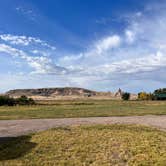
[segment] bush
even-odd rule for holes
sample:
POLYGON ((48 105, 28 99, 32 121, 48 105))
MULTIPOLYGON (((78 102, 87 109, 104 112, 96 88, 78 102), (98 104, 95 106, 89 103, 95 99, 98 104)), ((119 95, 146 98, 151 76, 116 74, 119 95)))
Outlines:
POLYGON ((35 103, 35 101, 31 98, 29 98, 29 101, 28 101, 30 105, 34 105, 35 103))
POLYGON ((27 105, 28 103, 28 98, 26 96, 22 96, 16 99, 17 100, 17 104, 20 105, 27 105))
POLYGON ((34 100, 32 98, 28 98, 28 97, 24 95, 16 99, 18 105, 31 105, 35 104, 34 100))
POLYGON ((27 96, 22 96, 18 98, 15 99, 11 97, 7 96, 0 96, 0 106, 7 105, 7 106, 22 105, 31 105, 35 104, 35 101, 31 98, 25 97, 27 96))
POLYGON ((122 99, 125 100, 129 100, 130 98, 130 93, 126 92, 122 94, 122 99))
POLYGON ((10 98, 9 96, 0 96, 0 106, 6 105, 11 106, 17 105, 16 104, 16 102, 14 98, 10 98))

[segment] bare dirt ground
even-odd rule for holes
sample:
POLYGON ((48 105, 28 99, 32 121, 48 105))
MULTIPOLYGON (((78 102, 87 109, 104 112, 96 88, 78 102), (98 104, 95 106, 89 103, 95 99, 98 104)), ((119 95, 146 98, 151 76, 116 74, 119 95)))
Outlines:
POLYGON ((166 116, 155 116, 150 115, 146 116, 138 116, 118 117, 101 117, 81 118, 73 118, 53 119, 39 119, 19 120, 1 120, 0 123, 0 138, 7 137, 13 137, 27 134, 45 130, 52 128, 59 127, 71 126, 76 125, 84 125, 103 124, 135 124, 144 125, 157 128, 161 130, 162 130, 166 131, 166 116))

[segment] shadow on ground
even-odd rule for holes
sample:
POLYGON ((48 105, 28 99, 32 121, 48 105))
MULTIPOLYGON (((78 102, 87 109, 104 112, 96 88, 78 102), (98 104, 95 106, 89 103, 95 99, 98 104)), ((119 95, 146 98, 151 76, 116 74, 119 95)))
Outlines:
POLYGON ((32 150, 36 145, 36 143, 30 142, 31 138, 31 136, 21 136, 19 137, 0 137, 0 161, 7 160, 15 159, 19 158, 23 156, 32 150))

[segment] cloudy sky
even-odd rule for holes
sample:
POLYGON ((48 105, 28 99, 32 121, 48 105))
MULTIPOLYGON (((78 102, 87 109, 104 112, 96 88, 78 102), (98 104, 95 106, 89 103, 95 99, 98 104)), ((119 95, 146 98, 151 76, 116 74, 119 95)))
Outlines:
POLYGON ((0 92, 4 92, 10 89, 23 88, 60 87, 66 86, 79 87, 102 91, 114 91, 120 88, 128 92, 151 91, 157 88, 166 87, 166 0, 160 0, 93 0, 2 0, 0 3, 0 92))

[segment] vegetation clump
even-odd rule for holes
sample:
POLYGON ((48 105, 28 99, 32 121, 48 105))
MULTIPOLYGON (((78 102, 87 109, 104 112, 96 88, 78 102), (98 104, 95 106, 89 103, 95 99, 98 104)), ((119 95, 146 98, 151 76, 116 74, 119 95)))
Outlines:
POLYGON ((8 106, 21 105, 34 105, 35 103, 35 101, 31 98, 26 97, 28 96, 22 96, 18 98, 14 98, 7 96, 0 96, 0 106, 6 106, 4 105, 8 106))
POLYGON ((125 100, 129 100, 130 98, 130 93, 126 92, 125 91, 122 95, 122 99, 125 100))
POLYGON ((35 103, 35 102, 32 98, 28 98, 28 97, 23 95, 23 96, 20 97, 16 99, 16 103, 19 105, 34 105, 35 103))
POLYGON ((10 96, 0 96, 0 106, 6 105, 11 106, 15 105, 16 103, 15 99, 13 98, 8 97, 10 96))

